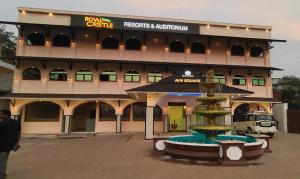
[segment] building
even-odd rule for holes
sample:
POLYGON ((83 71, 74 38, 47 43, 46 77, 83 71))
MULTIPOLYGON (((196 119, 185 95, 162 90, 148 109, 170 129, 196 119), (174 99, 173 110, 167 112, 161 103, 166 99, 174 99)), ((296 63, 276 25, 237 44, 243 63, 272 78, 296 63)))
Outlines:
MULTIPOLYGON (((15 118, 22 121, 22 133, 27 134, 57 134, 75 132, 113 133, 124 132, 145 132, 145 139, 152 139, 153 133, 173 131, 186 131, 189 125, 204 122, 191 113, 196 109, 196 96, 203 95, 199 86, 202 77, 209 68, 215 71, 215 80, 221 84, 220 90, 228 96, 225 106, 230 108, 233 115, 255 110, 272 112, 272 104, 279 101, 273 100, 271 72, 280 69, 272 67, 270 61, 270 48, 272 42, 285 42, 281 40, 271 39, 271 27, 264 26, 222 23, 188 20, 92 13, 30 8, 20 7, 18 11, 18 22, 0 22, 7 24, 13 24, 17 26, 19 31, 19 38, 17 48, 17 56, 11 58, 15 64, 12 93, 0 96, 4 99, 11 99, 11 109, 15 118), (171 128, 172 124, 176 124, 176 128, 171 128)), ((226 116, 226 123, 231 123, 231 116, 226 116)))

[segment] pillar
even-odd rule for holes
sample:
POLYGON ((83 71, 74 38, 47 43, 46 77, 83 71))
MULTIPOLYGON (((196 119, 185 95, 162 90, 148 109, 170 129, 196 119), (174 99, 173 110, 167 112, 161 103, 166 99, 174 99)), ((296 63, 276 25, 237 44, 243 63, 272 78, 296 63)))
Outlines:
POLYGON ((187 132, 188 130, 191 125, 191 115, 186 115, 186 126, 187 132))
POLYGON ((116 128, 116 133, 121 133, 121 115, 119 114, 117 114, 116 128))
POLYGON ((154 127, 153 112, 153 108, 155 107, 151 106, 147 106, 146 110, 146 114, 145 129, 145 138, 146 140, 153 139, 154 127))
POLYGON ((163 131, 166 132, 168 132, 169 128, 169 126, 168 115, 164 115, 163 117, 164 123, 164 127, 163 131))
POLYGON ((64 126, 64 134, 69 134, 70 133, 70 129, 71 117, 70 115, 65 115, 64 118, 65 121, 64 126))

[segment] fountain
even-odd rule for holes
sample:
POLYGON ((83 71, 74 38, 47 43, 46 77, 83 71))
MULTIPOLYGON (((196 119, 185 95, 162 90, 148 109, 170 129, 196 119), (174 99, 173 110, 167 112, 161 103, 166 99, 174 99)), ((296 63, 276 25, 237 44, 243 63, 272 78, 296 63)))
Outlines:
POLYGON ((185 135, 169 137, 168 139, 159 141, 155 143, 156 150, 161 150, 172 156, 182 158, 191 158, 199 160, 228 161, 235 163, 252 159, 256 159, 260 157, 264 151, 262 147, 263 142, 251 136, 229 135, 225 135, 226 132, 233 130, 233 126, 229 125, 224 125, 225 121, 224 116, 232 113, 223 107, 222 108, 220 103, 226 101, 227 97, 221 95, 222 84, 216 83, 213 81, 214 73, 212 70, 208 70, 206 77, 206 81, 199 84, 201 92, 205 92, 207 96, 201 96, 196 99, 200 104, 198 109, 193 113, 197 116, 203 117, 207 124, 203 125, 192 125, 189 130, 192 132, 192 135, 185 135))

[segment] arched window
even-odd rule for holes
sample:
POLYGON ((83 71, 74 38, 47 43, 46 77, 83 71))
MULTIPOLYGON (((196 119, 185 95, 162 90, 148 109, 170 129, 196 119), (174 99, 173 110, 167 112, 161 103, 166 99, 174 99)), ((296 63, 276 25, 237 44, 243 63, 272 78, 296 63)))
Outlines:
POLYGON ((100 75, 99 79, 101 80, 99 81, 115 81, 117 80, 117 76, 116 72, 115 72, 111 70, 107 70, 103 71, 100 75))
MULTIPOLYGON (((147 103, 145 102, 136 102, 134 103, 129 105, 124 109, 123 113, 122 120, 127 120, 127 121, 131 120, 136 121, 145 121, 146 119, 146 113, 147 103), (130 114, 132 111, 132 119, 130 119, 130 114)), ((161 121, 162 119, 162 112, 161 108, 157 105, 153 108, 153 119, 156 121, 161 121)))
POLYGON ((255 75, 252 79, 252 85, 255 86, 265 86, 265 79, 260 75, 255 75))
POLYGON ((76 81, 92 81, 93 77, 93 76, 92 72, 91 72, 87 70, 81 70, 77 72, 76 73, 75 77, 76 81))
POLYGON ((125 82, 140 82, 140 74, 138 72, 134 71, 130 71, 126 72, 126 73, 124 78, 125 82))
POLYGON ((52 70, 49 74, 49 80, 52 81, 67 81, 67 72, 63 69, 56 69, 52 70))
POLYGON ((103 39, 102 42, 102 49, 119 49, 119 42, 116 38, 112 37, 107 37, 103 39))
POLYGON ((67 35, 63 34, 59 34, 55 36, 54 36, 52 40, 52 46, 55 47, 70 47, 71 40, 70 39, 67 35))
POLYGON ((246 85, 246 78, 244 76, 240 75, 235 75, 233 78, 232 84, 235 85, 246 85))
POLYGON ((168 48, 170 48, 170 52, 184 53, 185 47, 183 43, 181 41, 177 40, 175 41, 174 41, 170 43, 170 47, 168 48))
POLYGON ((26 80, 40 80, 41 78, 41 74, 39 69, 35 68, 30 68, 23 71, 23 78, 21 79, 26 80))
POLYGON ((205 45, 200 42, 196 41, 198 42, 194 42, 191 46, 191 53, 204 54, 205 54, 205 49, 206 51, 205 45))
POLYGON ((36 32, 29 34, 26 38, 26 44, 30 46, 44 46, 45 42, 45 38, 43 34, 36 32))
POLYGON ((220 74, 215 74, 214 77, 214 82, 224 84, 226 83, 226 79, 224 75, 220 74))
POLYGON ((164 76, 160 73, 156 72, 150 72, 148 75, 148 82, 151 83, 160 81, 163 77, 164 76))
POLYGON ((263 48, 258 46, 255 46, 251 48, 250 52, 250 56, 253 57, 263 58, 264 56, 264 52, 263 48))
POLYGON ((236 44, 232 46, 231 49, 231 55, 234 56, 244 56, 245 53, 245 49, 240 45, 236 44))
POLYGON ((36 102, 30 103, 25 106, 25 122, 58 122, 59 120, 59 116, 61 107, 58 105, 54 103, 45 101, 40 101, 42 102, 36 102))
POLYGON ((127 39, 125 43, 125 49, 128 50, 141 50, 141 42, 136 38, 132 37, 128 39, 127 39))
POLYGON ((113 107, 109 104, 102 102, 100 102, 99 107, 100 114, 99 116, 99 120, 102 121, 115 121, 116 119, 115 111, 113 107))

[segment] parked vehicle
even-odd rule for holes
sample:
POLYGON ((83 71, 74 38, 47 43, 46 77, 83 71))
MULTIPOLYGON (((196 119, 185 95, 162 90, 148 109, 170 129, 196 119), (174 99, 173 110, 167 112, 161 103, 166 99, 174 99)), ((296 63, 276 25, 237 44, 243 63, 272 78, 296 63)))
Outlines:
POLYGON ((272 114, 270 114, 263 112, 254 112, 256 113, 251 113, 245 114, 235 118, 234 125, 238 134, 251 134, 255 133, 260 134, 265 134, 270 136, 272 138, 277 131, 276 122, 272 114))

